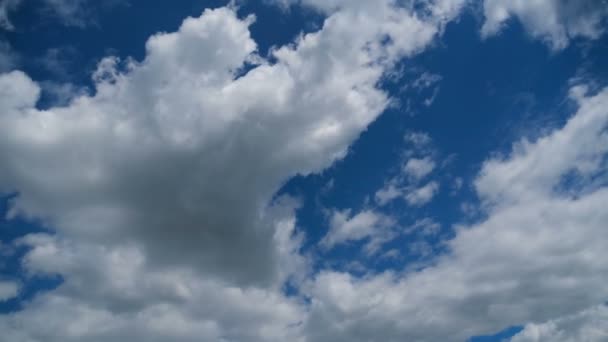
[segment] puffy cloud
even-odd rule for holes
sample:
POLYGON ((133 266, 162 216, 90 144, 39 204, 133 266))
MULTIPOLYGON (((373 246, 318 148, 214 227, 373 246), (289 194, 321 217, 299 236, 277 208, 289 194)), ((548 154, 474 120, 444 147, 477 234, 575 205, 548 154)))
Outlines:
POLYGON ((350 141, 382 110, 386 98, 371 83, 381 70, 358 69, 359 63, 330 65, 319 49, 319 34, 302 40, 300 51, 287 47, 276 52, 281 63, 261 65, 240 78, 234 80, 234 73, 256 50, 247 28, 253 19, 240 20, 226 8, 207 12, 199 18, 186 19, 178 32, 153 36, 147 43, 147 58, 140 64, 131 63, 125 73, 117 71, 114 58, 103 60, 96 75, 97 93, 91 97, 77 97, 68 107, 39 111, 32 108, 39 93, 38 87, 21 72, 1 76, 0 91, 7 94, 4 102, 2 155, 5 160, 0 175, 0 183, 20 193, 13 209, 14 213, 44 218, 46 223, 66 234, 112 243, 126 239, 140 242, 156 265, 186 262, 233 280, 248 282, 266 281, 275 277, 278 251, 274 238, 276 222, 285 218, 271 216, 281 210, 268 209, 271 196, 284 181, 292 175, 319 170, 343 154, 350 141), (336 83, 334 75, 345 67, 352 67, 351 79, 336 83), (315 75, 306 72, 307 68, 325 68, 325 75, 315 75), (323 92, 335 94, 331 103, 324 102, 323 92), (351 90, 353 84, 361 85, 361 91, 351 90), (315 107, 317 115, 310 115, 309 106, 315 107), (303 54, 310 63, 303 63, 303 54))
POLYGON ((544 0, 538 1, 516 0, 485 0, 483 4, 485 20, 482 29, 482 35, 486 37, 493 35, 500 31, 505 22, 512 16, 517 17, 531 36, 545 41, 555 50, 563 49, 568 45, 571 39, 578 38, 596 39, 605 32, 605 20, 608 14, 608 5, 605 0, 580 0, 576 1, 560 0, 544 0))
POLYGON ((140 63, 129 61, 123 66, 114 58, 103 59, 95 75, 96 95, 75 97, 68 106, 41 111, 33 108, 39 92, 38 86, 22 73, 16 72, 0 76, 0 88, 9 95, 3 105, 0 156, 5 160, 0 171, 0 183, 6 190, 19 192, 12 213, 42 219, 47 224, 67 235, 109 243, 126 240, 137 241, 156 265, 167 266, 186 261, 199 269, 242 283, 267 283, 278 279, 279 248, 274 239, 276 223, 289 218, 292 212, 272 208, 271 197, 290 176, 320 171, 345 154, 348 145, 383 111, 388 102, 386 95, 375 86, 385 70, 397 59, 420 50, 429 43, 437 31, 436 23, 422 21, 414 13, 384 1, 363 17, 357 6, 329 15, 321 31, 303 36, 293 45, 278 48, 273 53, 278 62, 271 64, 255 56, 256 45, 247 30, 254 18, 238 19, 232 10, 225 8, 205 12, 200 18, 187 18, 177 32, 156 34, 146 42, 147 57, 140 63), (234 77, 246 62, 260 64, 241 77, 234 77), (394 39, 392 43, 379 42, 387 35, 394 39))
POLYGON ((485 201, 486 219, 471 226, 457 228, 455 238, 446 243, 447 252, 421 271, 391 272, 359 278, 341 272, 322 272, 308 288, 312 303, 307 328, 313 341, 407 341, 464 340, 472 336, 500 331, 506 327, 533 321, 542 322, 573 314, 604 301, 608 296, 608 257, 606 253, 608 212, 605 208, 608 199, 606 158, 608 151, 608 88, 593 96, 583 96, 582 88, 573 88, 573 95, 579 105, 578 111, 563 128, 533 142, 521 141, 508 156, 489 160, 485 163, 476 183, 477 191, 485 201))
POLYGON ((409 177, 415 180, 419 180, 422 179, 432 172, 435 168, 435 163, 429 156, 424 158, 415 158, 409 159, 403 167, 403 172, 409 177))
POLYGON ((143 341, 299 341, 299 331, 304 314, 301 304, 277 292, 254 288, 241 288, 201 276, 186 268, 176 268, 160 271, 151 268, 141 250, 136 246, 127 244, 108 247, 93 243, 83 244, 46 235, 30 235, 19 242, 32 248, 23 262, 30 273, 40 276, 60 274, 67 280, 59 289, 34 299, 25 310, 3 316, 0 322, 3 341, 96 341, 120 340, 143 341))
POLYGON ((272 63, 256 55, 256 45, 247 29, 254 17, 239 19, 231 8, 207 10, 200 17, 186 19, 177 32, 156 34, 147 41, 144 61, 103 59, 94 75, 95 94, 74 96, 66 106, 36 109, 41 87, 20 71, 0 75, 0 191, 19 194, 11 201, 10 215, 37 219, 57 235, 29 235, 18 242, 31 248, 23 259, 23 267, 31 276, 61 276, 64 282, 58 289, 38 296, 20 311, 0 317, 3 336, 16 341, 97 341, 118 340, 147 341, 282 341, 303 339, 304 306, 281 294, 285 279, 306 276, 306 260, 297 254, 300 238, 295 232, 294 201, 287 198, 274 199, 274 194, 291 176, 321 171, 345 154, 350 143, 381 113, 389 102, 385 93, 376 87, 384 72, 398 60, 423 50, 440 31, 438 20, 420 17, 411 10, 386 0, 371 6, 350 5, 329 14, 321 31, 301 36, 292 44, 274 49, 272 63))
POLYGON ((405 134, 404 140, 411 148, 405 151, 405 156, 409 157, 401 167, 400 173, 386 181, 383 187, 375 193, 375 201, 381 206, 399 198, 404 199, 410 206, 419 207, 429 203, 439 191, 440 186, 437 181, 430 181, 425 184, 421 184, 436 168, 436 163, 434 159, 435 152, 432 148, 432 140, 426 133, 420 132, 409 132, 405 134))
POLYGON ((412 145, 414 150, 420 151, 426 149, 432 142, 431 136, 424 132, 420 132, 410 131, 404 135, 404 141, 405 141, 412 145))
POLYGON ((336 245, 354 241, 368 240, 364 247, 366 254, 372 254, 378 251, 382 244, 390 240, 396 236, 394 229, 396 224, 395 220, 390 217, 372 210, 364 210, 354 215, 351 214, 351 210, 345 210, 343 211, 334 211, 330 219, 330 229, 326 236, 321 241, 321 247, 328 249, 336 245))
POLYGON ((427 217, 427 218, 418 219, 412 225, 408 227, 407 231, 410 233, 417 233, 423 236, 433 236, 439 234, 441 227, 441 225, 432 219, 427 217))
POLYGON ((484 201, 493 204, 509 205, 515 202, 537 202, 555 195, 566 178, 571 177, 571 192, 585 194, 593 189, 605 171, 605 155, 608 151, 608 137, 605 131, 605 104, 606 90, 593 97, 584 97, 587 90, 584 86, 574 86, 570 92, 570 96, 580 107, 577 115, 560 131, 541 138, 534 142, 524 139, 513 146, 513 150, 508 159, 498 158, 487 161, 475 183, 478 193, 484 201))
POLYGON ((590 308, 573 315, 563 317, 540 324, 529 324, 525 326, 524 330, 511 339, 512 342, 538 342, 542 341, 563 342, 592 341, 603 341, 608 339, 608 307, 603 305, 590 308))
POLYGON ((426 184, 426 185, 416 188, 407 188, 405 195, 405 199, 409 205, 414 206, 421 206, 426 204, 430 202, 439 190, 439 183, 434 181, 426 184))
POLYGON ((19 286, 16 282, 12 281, 8 281, 0 280, 0 302, 3 301, 16 297, 19 291, 19 286))

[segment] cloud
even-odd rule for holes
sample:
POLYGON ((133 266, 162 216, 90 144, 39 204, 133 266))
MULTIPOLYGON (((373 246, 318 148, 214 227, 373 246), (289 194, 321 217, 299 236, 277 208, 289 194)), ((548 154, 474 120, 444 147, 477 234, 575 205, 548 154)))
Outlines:
POLYGON ((22 0, 6 0, 0 3, 0 29, 9 30, 13 30, 14 28, 13 24, 9 21, 9 13, 17 8, 20 4, 22 0))
POLYGON ((348 147, 389 103, 387 95, 376 87, 383 75, 398 60, 423 50, 440 31, 441 18, 422 18, 409 9, 396 6, 391 0, 369 6, 350 5, 328 14, 321 31, 301 36, 292 44, 274 49, 272 63, 258 56, 248 28, 255 18, 239 18, 230 7, 206 11, 199 17, 186 19, 176 32, 155 34, 147 41, 144 61, 120 61, 112 56, 102 60, 93 76, 95 93, 74 95, 66 105, 42 110, 36 108, 41 87, 20 70, 0 75, 0 192, 18 194, 11 202, 9 218, 18 216, 39 221, 55 235, 29 235, 16 242, 31 249, 21 261, 27 276, 60 277, 65 281, 55 290, 38 296, 18 312, 0 316, 0 328, 10 341, 197 341, 203 340, 262 341, 303 341, 306 306, 281 292, 284 282, 308 275, 306 260, 297 253, 302 238, 297 232, 294 211, 298 204, 291 198, 275 198, 275 194, 290 177, 321 171, 345 155, 348 147))
POLYGON ((0 72, 6 72, 11 70, 15 67, 17 58, 16 54, 13 50, 8 42, 4 41, 5 40, 0 40, 0 72))
POLYGON ((540 324, 529 324, 525 326, 524 330, 511 339, 512 342, 538 342, 542 341, 563 342, 590 341, 602 341, 608 339, 608 308, 604 305, 590 308, 570 316, 563 317, 540 324))
POLYGON ((427 218, 418 219, 410 226, 406 229, 410 233, 417 233, 423 236, 432 236, 436 235, 440 233, 441 225, 432 219, 427 217, 427 218))
POLYGON ((19 286, 16 282, 10 281, 0 280, 0 302, 13 298, 17 296, 19 292, 19 286))
POLYGON ((436 257, 432 264, 420 271, 406 272, 390 272, 359 278, 340 272, 321 272, 310 286, 311 312, 306 326, 312 341, 398 341, 409 340, 422 341, 465 340, 471 336, 494 333, 507 327, 530 322, 541 322, 575 314, 607 299, 608 259, 606 252, 608 212, 604 209, 608 199, 606 164, 608 149, 608 88, 592 96, 584 96, 584 90, 577 87, 571 91, 579 106, 578 111, 563 128, 532 142, 524 140, 514 145, 513 151, 507 156, 490 159, 484 164, 476 183, 477 192, 483 199, 487 218, 473 225, 457 227, 455 238, 446 243, 447 254, 436 257), (569 189, 565 189, 564 176, 568 177, 569 189))
POLYGON ((433 171, 435 167, 435 163, 429 156, 424 158, 415 158, 409 159, 403 167, 403 171, 406 175, 412 179, 417 180, 421 180, 433 171))
POLYGON ((483 4, 485 20, 481 32, 484 37, 491 36, 499 32, 510 17, 516 17, 532 37, 543 40, 555 50, 559 50, 568 46, 571 40, 576 38, 597 39, 605 32, 605 21, 608 15, 608 6, 605 0, 581 0, 577 1, 557 0, 528 1, 523 0, 485 0, 483 4))
POLYGON ((418 207, 426 204, 430 202, 439 190, 439 183, 434 181, 426 184, 426 185, 416 188, 410 188, 406 189, 405 199, 409 205, 418 207))
POLYGON ((241 288, 201 276, 187 268, 175 268, 168 270, 155 270, 148 263, 141 249, 132 244, 105 246, 94 243, 76 243, 50 235, 29 235, 19 242, 32 248, 24 260, 24 265, 31 274, 42 276, 59 273, 66 277, 66 282, 57 290, 34 299, 24 310, 4 315, 0 321, 0 328, 3 332, 2 340, 11 341, 97 341, 122 340, 149 341, 283 341, 288 340, 299 341, 299 326, 304 317, 304 311, 295 299, 289 299, 277 292, 253 288, 241 288))
POLYGON ((330 221, 330 230, 320 243, 323 248, 329 249, 337 245, 355 241, 368 240, 364 247, 366 254, 373 254, 378 251, 382 244, 391 240, 396 236, 394 229, 396 224, 395 220, 388 216, 376 212, 372 210, 364 210, 354 215, 351 214, 351 210, 346 210, 342 211, 334 211, 331 216, 330 221))
POLYGON ((275 52, 280 63, 261 65, 242 77, 234 80, 234 74, 254 53, 256 45, 250 38, 248 28, 253 19, 238 20, 231 10, 222 8, 185 21, 178 32, 154 35, 147 43, 147 58, 141 63, 130 62, 125 72, 119 71, 115 59, 103 60, 95 77, 98 92, 93 96, 76 97, 68 107, 38 111, 32 108, 39 93, 38 86, 20 71, 4 75, 0 80, 11 102, 4 101, 2 150, 3 162, 0 183, 20 193, 12 210, 15 214, 44 218, 45 223, 65 234, 112 244, 126 239, 140 243, 154 264, 167 266, 186 261, 197 268, 240 282, 267 282, 277 277, 279 248, 274 241, 275 225, 291 215, 289 211, 274 210, 270 201, 275 191, 291 176, 320 170, 342 156, 350 142, 382 111, 386 98, 373 86, 382 68, 360 68, 365 60, 331 65, 319 47, 324 39, 333 39, 318 34, 305 37, 297 50, 288 46, 275 52), (349 78, 336 83, 334 74, 343 72, 350 67, 349 78), (332 103, 324 100, 326 93, 334 93, 332 103), (312 74, 306 70, 322 70, 323 74, 312 74), (356 83, 361 91, 350 90, 356 83))
POLYGON ((404 138, 406 142, 411 147, 403 153, 409 158, 401 167, 400 173, 386 181, 383 187, 375 193, 375 200, 378 205, 383 206, 399 198, 404 199, 410 206, 419 207, 429 203, 439 191, 440 186, 437 181, 430 181, 425 184, 421 184, 436 168, 436 163, 434 159, 435 152, 432 147, 432 140, 426 133, 420 132, 407 132, 404 138))

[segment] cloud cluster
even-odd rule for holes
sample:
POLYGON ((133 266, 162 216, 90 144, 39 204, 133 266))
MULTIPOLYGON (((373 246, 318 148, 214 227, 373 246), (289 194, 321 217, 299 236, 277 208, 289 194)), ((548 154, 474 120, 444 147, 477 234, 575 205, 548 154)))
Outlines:
POLYGON ((329 249, 337 245, 355 241, 367 240, 363 250, 369 255, 376 253, 385 242, 389 241, 395 237, 394 229, 396 225, 396 221, 390 217, 372 210, 364 210, 354 215, 351 214, 351 210, 346 210, 342 211, 335 211, 331 214, 330 223, 330 229, 320 243, 322 248, 329 249))
POLYGON ((432 172, 436 169, 437 165, 432 147, 432 140, 426 133, 420 132, 408 132, 403 139, 411 146, 405 153, 407 158, 403 163, 399 174, 387 180, 383 187, 375 193, 375 200, 381 207, 397 199, 401 198, 407 202, 411 207, 420 207, 427 204, 433 199, 440 189, 440 185, 437 181, 428 179, 432 172))
POLYGON ((272 62, 258 56, 248 28, 254 17, 239 18, 231 7, 206 11, 199 17, 186 19, 176 32, 155 34, 147 41, 144 61, 121 60, 111 57, 102 60, 93 76, 95 94, 75 96, 68 104, 43 110, 36 108, 41 88, 20 70, 0 75, 0 192, 18 194, 12 201, 9 215, 35 219, 57 234, 25 236, 15 243, 31 248, 23 259, 24 270, 31 276, 61 276, 65 282, 56 290, 38 296, 21 311, 0 317, 3 336, 12 341, 105 341, 109 340, 182 341, 204 340, 223 341, 296 341, 305 319, 303 306, 280 292, 285 280, 306 275, 306 261, 299 255, 294 213, 297 203, 291 199, 273 197, 282 184, 295 175, 321 171, 345 154, 349 145, 383 111, 389 101, 377 85, 385 71, 398 60, 423 50, 440 31, 440 20, 419 17, 410 9, 401 7, 389 0, 370 6, 350 6, 328 14, 322 29, 272 51, 272 62))
POLYGON ((605 283, 608 278, 608 257, 606 253, 608 212, 604 209, 608 200, 608 189, 603 185, 608 179, 606 160, 608 150, 608 88, 593 96, 585 97, 581 88, 574 88, 572 94, 581 107, 564 127, 534 142, 521 141, 508 156, 486 161, 476 183, 477 192, 486 200, 487 219, 471 226, 457 228, 456 237, 447 243, 449 252, 421 271, 405 273, 391 272, 359 278, 340 272, 322 272, 309 287, 312 303, 307 328, 313 341, 421 341, 464 340, 471 336, 499 331, 507 327, 531 321, 544 321, 572 314, 605 301, 608 295, 605 283))
POLYGON ((516 17, 532 37, 543 40, 555 50, 560 50, 569 45, 571 39, 578 38, 597 39, 604 33, 605 29, 604 23, 608 17, 608 3, 604 0, 579 0, 575 1, 561 0, 544 0, 538 1, 516 0, 487 0, 483 2, 485 21, 482 28, 482 35, 486 37, 496 34, 510 17, 516 17))
POLYGON ((539 324, 529 324, 525 326, 524 330, 512 338, 510 342, 539 342, 543 341, 562 342, 593 341, 603 341, 608 339, 608 307, 603 305, 593 307, 572 315, 560 318, 539 324))

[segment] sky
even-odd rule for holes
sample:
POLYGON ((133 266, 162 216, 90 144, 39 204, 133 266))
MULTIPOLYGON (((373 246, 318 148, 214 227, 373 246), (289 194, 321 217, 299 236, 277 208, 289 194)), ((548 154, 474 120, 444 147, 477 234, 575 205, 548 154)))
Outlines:
POLYGON ((385 342, 409 341, 522 342, 608 341, 608 37, 608 2, 604 0, 295 0, 183 1, 0 0, 0 342, 204 341, 385 342))

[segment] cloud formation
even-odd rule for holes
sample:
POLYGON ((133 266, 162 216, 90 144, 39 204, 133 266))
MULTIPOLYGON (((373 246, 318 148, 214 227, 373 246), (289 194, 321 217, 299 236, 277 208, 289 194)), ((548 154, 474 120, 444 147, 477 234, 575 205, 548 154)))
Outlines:
POLYGON ((15 243, 31 249, 21 261, 29 276, 61 276, 65 282, 56 290, 38 296, 21 311, 2 316, 0 322, 5 337, 17 341, 105 341, 109 340, 182 341, 205 340, 278 341, 304 339, 305 306, 280 292, 285 280, 306 275, 306 261, 299 255, 294 213, 297 203, 291 199, 273 197, 282 184, 295 175, 321 171, 346 154, 348 146, 385 109, 389 99, 377 86, 384 72, 398 60, 423 50, 441 30, 435 17, 419 18, 413 11, 385 0, 373 6, 351 6, 328 14, 322 29, 274 50, 272 63, 258 56, 248 29, 255 17, 239 18, 231 7, 205 11, 200 17, 186 19, 176 32, 155 34, 147 41, 144 61, 120 61, 112 56, 102 60, 93 76, 95 94, 75 96, 67 105, 37 110, 41 87, 20 70, 0 75, 0 159, 0 192, 15 193, 9 215, 38 220, 56 235, 28 235, 15 243))
POLYGON ((320 243, 321 247, 328 249, 340 244, 363 240, 367 240, 364 249, 367 255, 374 254, 383 244, 396 236, 394 230, 396 225, 396 221, 390 217, 372 210, 364 210, 354 215, 351 214, 351 210, 345 210, 343 211, 335 211, 331 214, 330 221, 330 229, 320 243))
MULTIPOLYGON (((96 94, 76 96, 67 105, 43 110, 36 109, 41 87, 20 70, 0 75, 0 192, 16 194, 9 214, 39 220, 55 234, 29 234, 14 243, 29 249, 21 263, 28 276, 63 277, 60 288, 37 296, 20 311, 0 316, 0 330, 7 341, 94 342, 113 340, 146 341, 421 341, 461 340, 526 322, 549 322, 553 330, 529 324, 518 338, 524 339, 536 330, 554 334, 579 311, 583 317, 603 315, 603 307, 582 312, 608 298, 605 282, 608 277, 606 161, 608 150, 608 89, 589 95, 584 87, 574 87, 570 94, 580 107, 565 126, 537 140, 518 142, 507 155, 486 160, 474 184, 487 218, 472 225, 458 227, 444 255, 438 256, 422 270, 397 270, 356 277, 346 272, 322 270, 310 277, 306 256, 298 254, 301 244, 294 213, 298 201, 274 195, 290 177, 322 171, 344 156, 349 146, 386 107, 390 101, 377 84, 396 61, 425 49, 457 13, 464 1, 436 1, 418 12, 391 1, 300 1, 321 10, 327 17, 320 31, 299 37, 295 43, 272 50, 273 62, 258 56, 249 29, 254 17, 239 18, 231 7, 205 11, 200 17, 186 19, 175 33, 159 33, 148 39, 144 61, 104 59, 93 76, 96 94), (282 288, 289 280, 299 293, 288 297, 282 288)), ((426 178, 435 170, 435 161, 426 157, 430 137, 420 132, 405 136, 423 155, 409 158, 398 179, 415 183, 407 188, 396 182, 377 194, 377 203, 417 193, 410 205, 426 204, 440 185, 426 178)), ((350 241, 367 239, 370 253, 391 236, 392 220, 370 209, 357 214, 346 211, 333 213, 330 232, 324 239, 329 247, 350 241)), ((438 223, 427 217, 409 228, 430 236, 438 231, 438 223)), ((10 298, 19 291, 8 285, 3 297, 10 298)))
POLYGON ((485 20, 481 32, 484 37, 492 36, 499 32, 509 18, 516 17, 531 36, 544 41, 554 50, 559 50, 568 46, 571 40, 576 38, 597 39, 606 31, 604 23, 608 15, 608 3, 604 0, 579 0, 575 1, 561 0, 544 0, 538 1, 516 0, 485 0, 483 4, 485 20))
POLYGON ((605 281, 608 277, 608 258, 605 247, 608 237, 605 227, 608 217, 605 205, 608 201, 608 188, 600 185, 607 180, 606 157, 608 150, 608 88, 593 96, 585 97, 583 89, 575 86, 571 94, 581 107, 564 127, 533 142, 522 140, 507 157, 487 160, 476 182, 477 193, 484 198, 488 218, 471 226, 459 227, 455 238, 446 243, 450 252, 436 258, 433 265, 421 271, 408 273, 392 272, 361 278, 342 272, 326 271, 317 276, 310 288, 311 308, 307 329, 313 341, 410 341, 466 340, 470 336, 497 332, 507 327, 531 321, 544 321, 575 313, 602 302, 608 297, 605 281), (576 179, 564 190, 564 179, 567 175, 576 179))
POLYGON ((12 281, 6 281, 0 280, 0 302, 3 301, 16 297, 19 291, 19 286, 16 282, 12 281))
POLYGON ((563 317, 540 324, 527 324, 524 330, 512 338, 510 342, 538 342, 542 341, 563 342, 592 341, 602 341, 608 339, 608 307, 602 305, 590 308, 573 315, 563 317))

